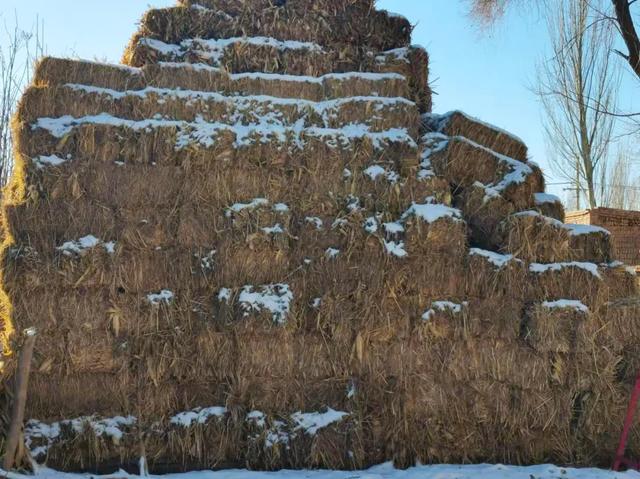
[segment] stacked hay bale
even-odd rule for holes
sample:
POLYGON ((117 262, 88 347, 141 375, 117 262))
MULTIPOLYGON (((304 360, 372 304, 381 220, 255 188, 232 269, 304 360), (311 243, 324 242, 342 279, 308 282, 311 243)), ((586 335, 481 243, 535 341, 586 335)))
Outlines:
MULTIPOLYGON (((508 133, 457 112, 434 116, 427 78, 427 54, 409 45, 411 28, 407 20, 373 8, 369 0, 271 1, 183 0, 179 7, 149 11, 125 54, 125 66, 47 58, 40 63, 14 123, 17 167, 3 199, 5 238, 2 253, 4 335, 10 344, 16 330, 35 325, 40 332, 28 401, 27 448, 36 459, 61 468, 99 471, 136 465, 143 455, 153 471, 240 466, 257 468, 302 467, 357 468, 392 459, 402 466, 418 461, 555 461, 591 464, 607 458, 620 424, 624 400, 638 357, 626 328, 635 328, 634 281, 623 265, 611 262, 608 234, 600 229, 563 225, 559 202, 545 194, 541 170, 527 159, 526 145, 508 133)), ((10 380, 14 361, 9 356, 4 376, 10 380)))

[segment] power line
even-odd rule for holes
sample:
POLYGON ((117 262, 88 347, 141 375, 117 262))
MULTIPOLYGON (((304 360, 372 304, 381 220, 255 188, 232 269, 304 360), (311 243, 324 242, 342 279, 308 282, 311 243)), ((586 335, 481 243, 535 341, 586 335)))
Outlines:
MULTIPOLYGON (((622 188, 636 190, 640 190, 640 186, 627 185, 613 184, 606 184, 594 183, 594 186, 598 186, 599 187, 603 186, 613 188, 622 188)), ((547 186, 556 186, 575 185, 575 182, 558 182, 554 183, 547 183, 547 186)))

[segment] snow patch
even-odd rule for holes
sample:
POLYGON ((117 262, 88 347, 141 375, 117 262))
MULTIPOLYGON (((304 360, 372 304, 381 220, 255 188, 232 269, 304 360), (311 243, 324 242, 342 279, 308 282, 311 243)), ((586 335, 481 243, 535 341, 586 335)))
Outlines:
POLYGON ((549 309, 572 309, 584 313, 588 313, 589 311, 588 307, 578 300, 561 299, 554 301, 546 301, 542 303, 542 306, 549 309))
POLYGON ((105 242, 92 235, 88 235, 77 240, 67 241, 55 249, 67 256, 72 256, 76 255, 81 256, 85 255, 90 250, 101 245, 107 253, 114 254, 116 243, 112 241, 110 242, 105 242))
POLYGON ((151 293, 147 295, 147 301, 153 305, 159 305, 162 303, 166 304, 170 304, 173 300, 175 296, 173 292, 169 290, 164 289, 159 292, 155 293, 151 293))
POLYGON ((292 420, 297 424, 294 430, 297 431, 301 430, 308 435, 315 435, 319 430, 341 421, 350 414, 344 412, 336 411, 327 407, 327 411, 323 413, 316 412, 306 413, 299 412, 295 413, 291 416, 292 420))
POLYGON ((473 256, 480 256, 486 259, 494 265, 499 269, 503 268, 509 263, 514 260, 519 261, 512 255, 508 254, 504 255, 499 253, 478 248, 471 248, 468 253, 473 256))
POLYGON ((428 203, 424 204, 413 203, 411 207, 403 214, 402 219, 406 219, 412 216, 416 217, 427 223, 431 223, 444 218, 450 218, 456 221, 462 221, 462 214, 460 210, 441 204, 428 203))
POLYGON ((195 424, 204 424, 212 417, 219 419, 223 418, 227 413, 227 409, 224 407, 210 407, 206 408, 197 408, 190 411, 182 412, 170 418, 170 424, 186 427, 190 427, 195 424))
POLYGON ((439 312, 450 312, 453 314, 460 314, 464 307, 468 306, 468 302, 459 303, 455 303, 450 301, 436 301, 432 302, 431 309, 427 310, 422 316, 423 321, 428 321, 435 315, 439 312))
POLYGON ((547 264, 539 263, 531 263, 529 268, 531 272, 539 274, 551 271, 561 271, 565 268, 578 268, 588 272, 599 279, 602 279, 597 264, 588 262, 580 262, 574 261, 572 262, 568 262, 546 263, 547 264))
POLYGON ((249 285, 245 286, 241 291, 238 300, 241 309, 245 317, 254 312, 259 313, 264 310, 268 311, 272 316, 274 323, 281 325, 286 322, 286 318, 290 310, 290 306, 293 299, 293 294, 287 284, 272 284, 256 287, 249 285))

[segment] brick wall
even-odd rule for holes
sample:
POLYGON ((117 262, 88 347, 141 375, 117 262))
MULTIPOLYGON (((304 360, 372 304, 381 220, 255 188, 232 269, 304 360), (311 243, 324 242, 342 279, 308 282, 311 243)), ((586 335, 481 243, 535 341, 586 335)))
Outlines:
POLYGON ((606 208, 596 208, 598 209, 570 212, 566 214, 566 223, 590 224, 602 227, 608 229, 611 233, 615 251, 615 257, 626 264, 640 266, 640 211, 630 211, 606 208))

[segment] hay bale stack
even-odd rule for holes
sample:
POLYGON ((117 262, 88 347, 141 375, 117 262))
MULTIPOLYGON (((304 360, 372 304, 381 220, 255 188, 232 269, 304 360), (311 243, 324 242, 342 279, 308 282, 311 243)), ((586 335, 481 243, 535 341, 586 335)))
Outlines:
MULTIPOLYGON (((68 470, 107 471, 133 466, 144 453, 153 472, 249 466, 258 469, 318 467, 359 468, 390 460, 404 467, 420 461, 570 462, 593 465, 619 425, 620 405, 639 354, 621 331, 632 326, 633 306, 623 297, 637 293, 634 279, 622 264, 611 261, 606 231, 561 224, 562 208, 545 196, 541 170, 526 159, 526 146, 511 134, 460 113, 432 115, 426 51, 409 45, 410 26, 406 20, 374 9, 370 0, 291 0, 278 7, 267 0, 183 0, 177 8, 149 11, 124 57, 128 66, 52 58, 42 60, 13 120, 16 167, 2 200, 2 303, 5 361, 2 386, 9 386, 15 366, 15 332, 32 325, 40 330, 27 408, 26 444, 36 460, 68 470)), ((3 388, 4 407, 11 397, 3 388)))

